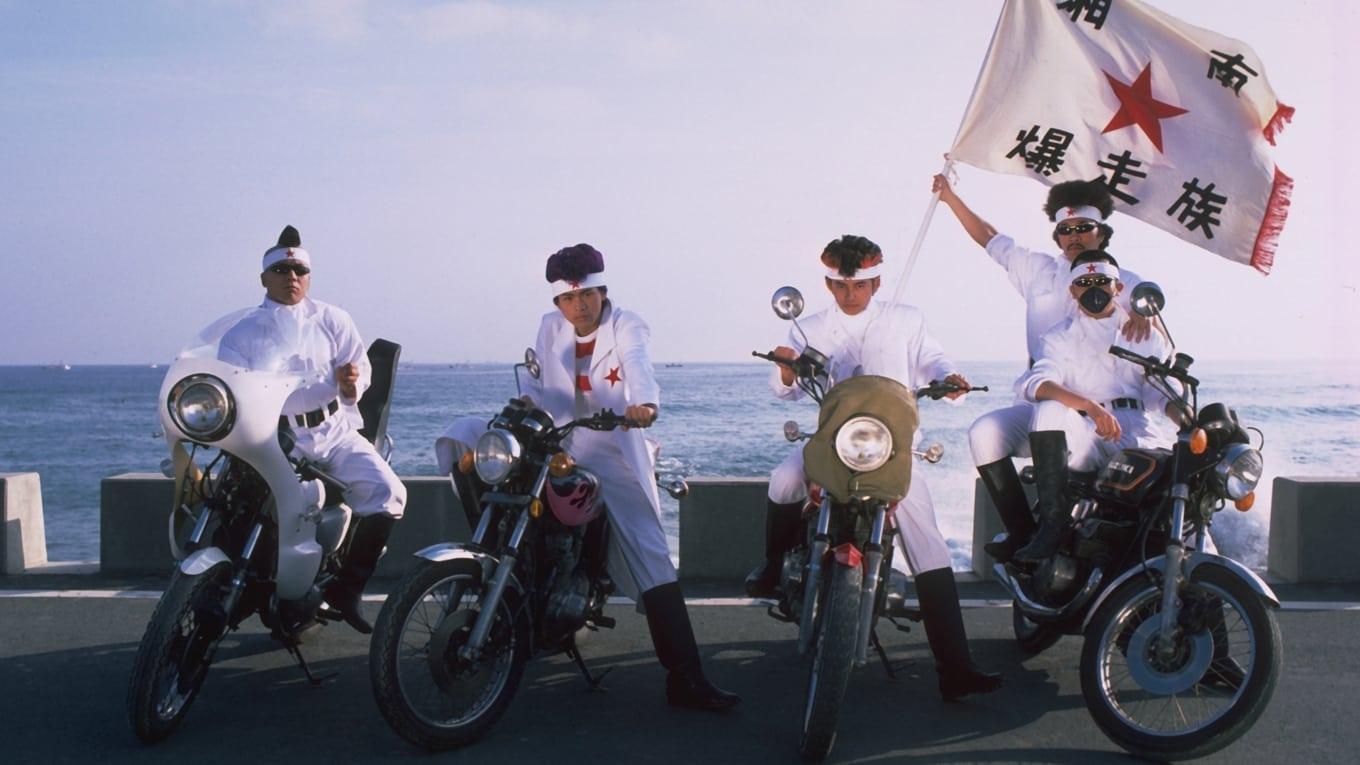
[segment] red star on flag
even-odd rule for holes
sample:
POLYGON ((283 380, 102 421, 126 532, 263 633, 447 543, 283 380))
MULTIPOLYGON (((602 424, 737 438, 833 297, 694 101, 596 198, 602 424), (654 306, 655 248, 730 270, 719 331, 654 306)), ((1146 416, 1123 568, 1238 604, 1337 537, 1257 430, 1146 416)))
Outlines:
POLYGON ((1163 152, 1160 120, 1186 114, 1188 110, 1157 100, 1152 96, 1150 61, 1131 85, 1123 83, 1108 72, 1104 73, 1121 106, 1103 130, 1103 134, 1135 124, 1145 133, 1159 152, 1163 152))
POLYGON ((604 378, 611 383, 611 389, 616 383, 621 382, 620 369, 617 367, 611 369, 608 375, 604 378))

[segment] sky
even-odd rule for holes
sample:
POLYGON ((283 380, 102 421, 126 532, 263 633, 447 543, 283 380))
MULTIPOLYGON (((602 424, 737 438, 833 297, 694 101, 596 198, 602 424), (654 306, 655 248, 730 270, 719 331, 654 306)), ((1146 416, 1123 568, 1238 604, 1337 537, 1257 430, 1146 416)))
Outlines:
MULTIPOLYGON (((611 299, 648 319, 657 361, 743 361, 781 341, 787 329, 769 310, 769 295, 785 283, 804 290, 811 311, 829 304, 817 257, 825 243, 846 232, 867 235, 886 250, 884 294, 892 294, 930 200, 930 182, 957 132, 1002 2, 425 2, 189 0, 0 2, 0 364, 165 363, 210 319, 260 300, 259 259, 286 223, 297 227, 313 259, 312 296, 347 308, 367 340, 383 336, 403 344, 403 361, 500 361, 518 358, 553 304, 542 272, 547 255, 566 245, 589 241, 605 254, 611 299)), ((1155 0, 1154 6, 1254 47, 1280 100, 1298 109, 1273 155, 1295 182, 1291 213, 1270 276, 1210 254, 1136 220, 1116 214, 1112 253, 1166 290, 1168 322, 1179 347, 1200 360, 1323 360, 1341 369, 1360 362, 1360 277, 1345 223, 1359 214, 1349 180, 1360 176, 1354 139, 1357 6, 1347 1, 1155 0)), ((941 205, 902 295, 924 309, 936 339, 957 359, 1024 359, 1023 304, 1003 275, 941 205)), ((980 215, 1021 243, 1046 246, 1052 226, 1039 210, 1047 190, 1036 181, 959 166, 958 192, 980 215)))

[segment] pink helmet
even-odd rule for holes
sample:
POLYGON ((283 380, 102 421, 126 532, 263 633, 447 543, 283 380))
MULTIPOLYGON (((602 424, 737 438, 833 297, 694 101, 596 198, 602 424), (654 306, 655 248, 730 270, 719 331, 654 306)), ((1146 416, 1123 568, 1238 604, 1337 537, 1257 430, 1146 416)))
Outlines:
POLYGON ((569 475, 560 478, 552 477, 545 488, 549 509, 560 522, 568 526, 578 526, 586 524, 598 516, 605 506, 599 495, 599 479, 593 474, 577 466, 569 475))

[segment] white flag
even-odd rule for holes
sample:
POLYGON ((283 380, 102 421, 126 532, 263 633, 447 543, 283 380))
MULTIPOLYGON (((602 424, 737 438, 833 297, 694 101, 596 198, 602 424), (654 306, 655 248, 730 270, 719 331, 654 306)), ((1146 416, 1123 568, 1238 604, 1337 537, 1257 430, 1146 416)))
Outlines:
POLYGON ((1135 0, 1007 0, 950 157, 983 169, 1029 176, 1050 185, 1069 180, 1104 180, 1115 199, 1117 209, 1221 256, 1269 272, 1288 209, 1292 180, 1273 165, 1268 148, 1294 110, 1278 102, 1256 54, 1244 43, 1187 24, 1135 0))

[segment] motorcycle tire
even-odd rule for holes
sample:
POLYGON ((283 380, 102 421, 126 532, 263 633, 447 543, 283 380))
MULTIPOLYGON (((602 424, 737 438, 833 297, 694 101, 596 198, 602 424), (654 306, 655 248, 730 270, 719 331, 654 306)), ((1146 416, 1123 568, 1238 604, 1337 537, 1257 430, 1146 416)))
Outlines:
POLYGON ((1173 657, 1163 658, 1156 650, 1162 591, 1159 581, 1137 576, 1121 586, 1100 608, 1087 629, 1079 667, 1086 706, 1099 727, 1114 742, 1136 756, 1154 760, 1189 759, 1206 756, 1229 745, 1249 730, 1270 703, 1282 666, 1282 638, 1274 612, 1250 585, 1230 570, 1207 563, 1195 568, 1182 593, 1183 610, 1201 604, 1211 616, 1198 618, 1198 626, 1188 625, 1183 615, 1184 628, 1173 657))
POLYGON ((798 752, 805 761, 820 762, 830 753, 835 741, 840 713, 854 664, 855 642, 858 635, 859 605, 863 573, 861 568, 833 564, 825 573, 824 599, 818 614, 819 621, 808 683, 798 752))
POLYGON ((1054 625, 1033 622, 1024 615, 1016 601, 1012 603, 1012 621, 1013 631, 1018 647, 1026 654, 1031 656, 1039 654, 1051 647, 1065 634, 1054 625))
POLYGON ((140 643, 134 662, 127 697, 127 710, 134 735, 144 743, 158 742, 169 736, 183 720, 201 688, 209 668, 212 650, 226 627, 224 617, 217 626, 200 624, 199 609, 213 599, 224 597, 230 582, 231 567, 222 561, 199 575, 187 575, 176 569, 168 587, 158 603, 140 643))
POLYGON ((469 663, 456 656, 478 615, 478 600, 482 592, 480 564, 468 559, 434 563, 421 560, 402 580, 386 600, 375 626, 370 652, 370 678, 379 710, 392 729, 407 741, 433 752, 470 745, 488 732, 507 709, 517 689, 530 654, 531 638, 528 621, 514 587, 506 587, 497 608, 498 613, 478 661, 469 663), (467 709, 457 709, 466 696, 467 709))

